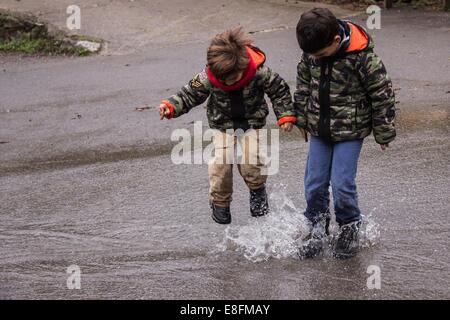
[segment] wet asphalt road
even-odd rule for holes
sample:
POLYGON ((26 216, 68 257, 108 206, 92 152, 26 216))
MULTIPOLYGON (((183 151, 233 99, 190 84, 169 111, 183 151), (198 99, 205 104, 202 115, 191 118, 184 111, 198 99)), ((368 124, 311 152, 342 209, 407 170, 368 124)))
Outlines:
MULTIPOLYGON (((143 105, 154 106, 164 97, 175 91, 203 66, 207 42, 178 44, 174 46, 148 47, 147 52, 124 56, 103 56, 78 59, 0 57, 0 242, 0 298, 55 299, 80 298, 213 299, 363 299, 450 298, 449 212, 450 166, 449 118, 450 106, 450 24, 449 14, 411 11, 393 12, 383 15, 382 29, 373 32, 377 51, 383 59, 393 79, 399 103, 398 137, 387 152, 382 152, 371 138, 366 139, 359 165, 358 181, 360 205, 365 217, 362 253, 349 261, 337 261, 327 253, 324 258, 301 262, 295 256, 296 242, 304 232, 303 174, 308 146, 294 133, 282 136, 280 174, 269 178, 272 212, 268 217, 256 220, 249 217, 248 192, 236 171, 232 226, 226 227, 213 223, 209 213, 207 169, 205 165, 173 165, 170 159, 171 148, 170 133, 177 128, 193 129, 193 120, 206 120, 204 107, 200 106, 184 117, 171 121, 160 121, 155 111, 137 112, 135 108, 143 105), (68 290, 66 268, 78 264, 82 273, 80 290, 68 290), (380 266, 381 290, 369 290, 366 285, 369 265, 380 266)), ((268 64, 294 85, 296 62, 299 56, 293 30, 254 34, 255 42, 269 55, 268 64)))

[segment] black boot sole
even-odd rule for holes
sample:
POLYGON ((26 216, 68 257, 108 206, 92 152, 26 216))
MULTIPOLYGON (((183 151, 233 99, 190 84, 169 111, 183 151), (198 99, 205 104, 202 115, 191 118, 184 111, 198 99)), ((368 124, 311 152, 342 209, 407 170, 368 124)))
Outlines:
POLYGON ((231 222, 231 216, 229 219, 225 220, 220 220, 216 218, 214 214, 210 215, 212 216, 212 218, 216 223, 221 224, 230 224, 231 222))
POLYGON ((268 210, 268 212, 261 214, 257 214, 251 213, 251 216, 256 218, 260 217, 265 216, 270 212, 268 210))
POLYGON ((349 259, 355 257, 358 253, 360 251, 354 251, 356 252, 345 253, 337 252, 333 252, 333 257, 337 259, 344 260, 349 259))

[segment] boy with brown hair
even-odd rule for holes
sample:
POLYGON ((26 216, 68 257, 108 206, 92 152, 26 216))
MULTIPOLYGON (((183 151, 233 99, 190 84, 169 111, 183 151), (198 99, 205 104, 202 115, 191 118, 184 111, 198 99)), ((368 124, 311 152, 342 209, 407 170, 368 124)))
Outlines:
POLYGON ((178 117, 207 100, 207 116, 210 128, 219 130, 214 137, 215 157, 208 167, 210 182, 210 203, 212 210, 212 217, 217 223, 226 224, 231 222, 230 204, 232 200, 232 166, 227 156, 234 151, 237 136, 229 133, 239 129, 244 130, 242 150, 247 159, 258 159, 257 163, 244 162, 238 165, 239 172, 250 190, 250 207, 251 215, 257 217, 268 213, 268 203, 265 185, 268 177, 261 172, 264 166, 260 158, 260 129, 264 127, 269 110, 263 94, 267 94, 271 101, 280 127, 289 132, 297 121, 288 84, 279 75, 264 65, 266 56, 259 48, 252 46, 252 42, 239 27, 224 32, 214 37, 207 51, 207 66, 176 94, 163 101, 160 106, 160 117, 169 119, 178 117))

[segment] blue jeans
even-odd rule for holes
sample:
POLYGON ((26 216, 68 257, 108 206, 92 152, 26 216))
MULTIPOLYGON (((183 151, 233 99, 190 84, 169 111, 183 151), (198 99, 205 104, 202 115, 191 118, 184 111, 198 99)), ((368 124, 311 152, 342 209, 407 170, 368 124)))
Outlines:
POLYGON ((311 136, 310 147, 307 162, 304 182, 305 186, 305 195, 307 204, 307 208, 304 214, 313 224, 318 222, 322 217, 329 217, 329 187, 331 181, 336 219, 339 226, 360 220, 360 211, 358 205, 358 201, 355 178, 356 178, 357 164, 364 139, 353 140, 340 142, 327 142, 318 137, 311 136))

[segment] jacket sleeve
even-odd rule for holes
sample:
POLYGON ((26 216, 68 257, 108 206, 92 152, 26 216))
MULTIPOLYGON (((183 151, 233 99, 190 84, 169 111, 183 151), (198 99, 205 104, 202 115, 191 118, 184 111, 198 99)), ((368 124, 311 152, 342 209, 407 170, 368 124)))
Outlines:
POLYGON ((279 74, 267 67, 262 67, 261 71, 263 75, 264 91, 272 102, 273 109, 275 114, 277 118, 277 124, 281 126, 283 124, 287 122, 296 123, 296 118, 295 111, 293 107, 292 98, 289 87, 285 80, 283 80, 279 74))
POLYGON ((297 85, 296 89, 294 93, 294 106, 296 113, 297 117, 297 121, 296 125, 300 127, 306 127, 306 108, 310 98, 310 83, 311 79, 310 68, 305 54, 303 54, 301 59, 297 67, 297 85))
POLYGON ((178 93, 162 101, 170 110, 169 118, 178 117, 183 114, 189 112, 192 108, 201 104, 206 101, 210 93, 211 85, 208 78, 205 70, 204 70, 193 77, 193 79, 189 81, 189 83, 183 87, 181 89, 178 93))
POLYGON ((394 121, 395 117, 395 96, 391 80, 381 59, 373 52, 370 52, 362 55, 360 72, 363 85, 365 89, 371 105, 372 111, 372 123, 374 135, 376 142, 380 144, 386 144, 394 140, 396 133, 394 121))

